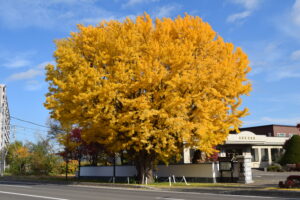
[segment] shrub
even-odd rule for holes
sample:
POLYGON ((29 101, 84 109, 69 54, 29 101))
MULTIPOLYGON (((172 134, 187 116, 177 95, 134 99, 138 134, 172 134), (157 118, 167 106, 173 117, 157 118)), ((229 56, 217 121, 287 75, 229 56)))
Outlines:
MULTIPOLYGON (((68 164, 68 173, 71 174, 75 174, 75 173, 78 169, 78 161, 76 160, 70 160, 68 164)), ((66 162, 64 161, 62 162, 60 162, 58 172, 60 174, 64 174, 66 170, 66 162)))
POLYGON ((285 150, 285 152, 280 162, 282 165, 291 164, 295 164, 300 163, 300 136, 298 135, 294 135, 288 140, 286 142, 284 146, 285 150))
POLYGON ((267 168, 267 171, 278 172, 282 172, 283 170, 282 166, 279 164, 275 163, 271 165, 267 168))

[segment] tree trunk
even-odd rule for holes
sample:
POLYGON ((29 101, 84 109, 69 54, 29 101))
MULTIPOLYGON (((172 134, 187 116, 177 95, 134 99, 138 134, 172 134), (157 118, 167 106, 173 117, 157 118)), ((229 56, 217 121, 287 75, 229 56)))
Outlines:
POLYGON ((68 169, 69 171, 68 166, 69 160, 67 158, 66 163, 65 175, 65 179, 68 180, 68 169))
POLYGON ((153 175, 154 161, 154 155, 151 155, 146 152, 146 151, 142 151, 137 153, 139 154, 136 156, 135 163, 136 168, 138 173, 137 177, 140 184, 146 184, 153 183, 154 181, 153 175))
POLYGON ((80 174, 81 166, 81 159, 79 157, 78 162, 78 179, 80 179, 81 173, 80 174))

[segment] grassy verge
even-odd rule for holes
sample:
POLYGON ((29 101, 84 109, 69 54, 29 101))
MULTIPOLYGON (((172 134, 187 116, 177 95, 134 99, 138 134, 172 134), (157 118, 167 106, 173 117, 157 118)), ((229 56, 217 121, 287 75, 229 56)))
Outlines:
MULTIPOLYGON (((66 181, 65 176, 61 175, 49 176, 45 176, 41 175, 41 176, 34 175, 18 176, 10 175, 6 175, 2 177, 0 177, 0 180, 24 180, 41 181, 66 181)), ((69 175, 68 178, 68 180, 72 181, 76 180, 76 177, 73 175, 69 175)))
MULTIPOLYGON (((6 175, 8 176, 0 177, 0 180, 4 180, 23 181, 43 181, 48 182, 46 181, 53 182, 66 182, 65 176, 63 175, 49 176, 32 176, 34 175, 28 176, 18 176, 6 175)), ((242 185, 235 183, 188 183, 188 185, 182 182, 177 182, 179 183, 172 183, 172 187, 239 187, 242 185)), ((73 175, 69 175, 68 178, 68 182, 75 182, 89 183, 109 184, 113 184, 110 182, 98 180, 80 178, 82 179, 77 178, 73 175)), ((170 187, 168 182, 155 182, 157 183, 148 184, 147 186, 162 188, 170 187)), ((127 183, 118 183, 117 181, 117 184, 122 184, 127 185, 127 183)), ((129 185, 140 185, 138 184, 132 183, 129 185)))
POLYGON ((289 191, 299 191, 300 193, 300 188, 281 188, 273 187, 269 187, 264 189, 272 190, 276 190, 289 191))
MULTIPOLYGON (((180 182, 182 183, 172 183, 172 187, 239 187, 242 185, 235 183, 188 183, 188 185, 185 185, 187 184, 180 182)), ((157 183, 149 184, 149 186, 158 187, 170 187, 169 182, 161 182, 157 183)))

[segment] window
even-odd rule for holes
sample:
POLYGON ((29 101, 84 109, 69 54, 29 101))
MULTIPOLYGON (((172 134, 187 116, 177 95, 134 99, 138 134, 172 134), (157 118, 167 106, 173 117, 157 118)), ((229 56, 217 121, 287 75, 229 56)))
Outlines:
POLYGON ((261 150, 261 161, 269 161, 268 153, 268 149, 264 148, 262 149, 261 150))
POLYGON ((280 137, 286 137, 286 133, 277 133, 277 136, 280 137))
POLYGON ((276 148, 275 149, 271 149, 271 153, 272 161, 278 161, 280 157, 280 149, 276 148))
POLYGON ((252 161, 253 162, 259 162, 258 151, 258 149, 254 148, 255 149, 251 149, 252 161))

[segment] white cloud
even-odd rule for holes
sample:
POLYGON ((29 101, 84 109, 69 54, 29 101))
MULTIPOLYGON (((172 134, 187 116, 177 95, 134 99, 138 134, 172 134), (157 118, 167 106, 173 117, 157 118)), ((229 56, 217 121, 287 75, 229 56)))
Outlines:
POLYGON ((50 62, 43 62, 39 64, 35 67, 27 70, 25 71, 15 73, 11 75, 6 79, 9 81, 16 81, 27 80, 31 81, 35 79, 34 78, 38 77, 44 74, 44 69, 47 64, 54 64, 54 62, 52 61, 50 62))
POLYGON ((288 36, 290 36, 299 40, 300 38, 300 0, 295 0, 295 2, 290 10, 289 10, 285 13, 280 15, 276 18, 274 19, 274 23, 276 27, 288 36))
POLYGON ((257 9, 259 5, 262 1, 263 0, 230 0, 228 1, 234 4, 238 5, 244 8, 245 10, 241 12, 235 13, 229 16, 228 16, 226 21, 232 23, 246 18, 252 15, 255 9, 257 9))
POLYGON ((128 0, 127 3, 123 4, 122 6, 123 8, 137 5, 138 4, 144 4, 146 3, 157 2, 161 0, 128 0))
POLYGON ((36 80, 29 80, 31 81, 27 81, 25 86, 25 90, 31 91, 35 91, 41 89, 43 87, 44 83, 42 82, 40 82, 36 80))
POLYGON ((268 81, 279 81, 283 79, 292 78, 300 78, 300 71, 297 71, 293 69, 285 68, 287 69, 283 68, 279 68, 281 69, 277 69, 274 73, 273 72, 271 76, 268 76, 268 81))
POLYGON ((155 11, 152 16, 154 17, 161 18, 166 17, 170 17, 174 11, 178 10, 181 7, 178 5, 165 5, 167 6, 163 6, 159 8, 156 10, 155 11))
POLYGON ((30 65, 30 61, 25 59, 21 59, 23 58, 19 59, 13 59, 9 61, 8 62, 3 64, 5 67, 12 68, 17 68, 24 67, 30 65))
POLYGON ((28 66, 31 64, 30 59, 32 56, 36 54, 37 53, 33 51, 19 52, 12 52, 8 50, 6 50, 0 49, 0 66, 6 67, 9 68, 19 68, 28 66))
POLYGON ((293 21, 296 25, 300 26, 300 0, 296 0, 292 8, 291 16, 293 21))
POLYGON ((13 74, 7 78, 7 80, 12 81, 25 80, 32 79, 43 74, 43 71, 41 70, 34 69, 30 69, 26 71, 13 74))
POLYGON ((255 43, 246 43, 244 46, 248 54, 251 61, 250 66, 252 67, 252 71, 248 74, 251 76, 264 75, 264 81, 271 82, 280 81, 284 79, 295 78, 300 78, 300 62, 299 64, 300 58, 296 59, 298 55, 297 51, 291 54, 289 50, 285 48, 284 43, 276 41, 258 41, 255 43))
POLYGON ((99 19, 112 18, 113 14, 98 6, 96 0, 50 0, 52 1, 38 0, 31 1, 25 0, 9 0, 11 1, 4 0, 0 0, 0 21, 6 26, 12 28, 42 27, 48 29, 54 28, 59 29, 65 29, 70 27, 87 19, 99 19))
POLYGON ((251 12, 249 11, 244 11, 244 12, 233 14, 229 16, 228 15, 227 22, 231 22, 231 23, 245 18, 251 15, 251 12))
POLYGON ((262 0, 230 0, 232 3, 237 4, 242 6, 246 9, 248 10, 252 10, 258 7, 258 6, 261 1, 262 0))
POLYGON ((300 60, 300 50, 295 50, 297 51, 292 52, 291 57, 292 60, 300 60))

